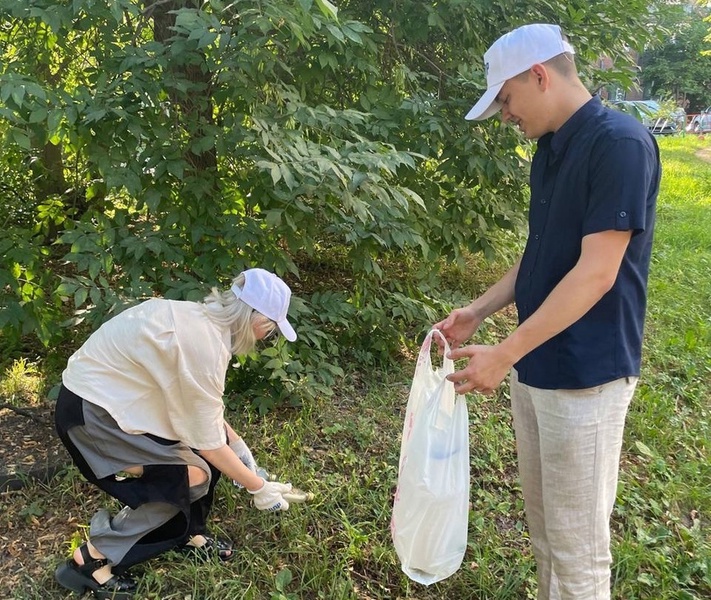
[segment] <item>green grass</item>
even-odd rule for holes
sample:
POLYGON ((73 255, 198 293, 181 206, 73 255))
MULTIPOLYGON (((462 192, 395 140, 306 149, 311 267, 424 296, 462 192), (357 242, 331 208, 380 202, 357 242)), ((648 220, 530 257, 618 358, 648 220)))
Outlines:
POLYGON ((642 380, 628 420, 627 445, 620 485, 619 506, 616 515, 617 597, 627 599, 690 599, 711 597, 711 466, 709 462, 711 375, 711 166, 696 155, 702 150, 711 158, 709 140, 687 137, 661 140, 664 174, 659 202, 656 238, 649 288, 649 309, 642 380))
MULTIPOLYGON (((517 600, 535 597, 535 571, 527 536, 517 476, 506 385, 491 399, 470 398, 472 487, 468 550, 462 567, 451 579, 427 588, 411 582, 402 574, 390 540, 389 518, 397 471, 400 431, 415 357, 385 372, 351 372, 330 397, 318 398, 300 409, 280 408, 262 419, 246 411, 231 415, 233 423, 249 442, 260 465, 317 494, 315 501, 278 516, 260 513, 249 506, 247 494, 221 481, 213 520, 216 531, 235 540, 238 558, 229 564, 194 564, 171 552, 138 568, 141 598, 188 600, 244 599, 249 600, 428 600, 443 599, 517 600)), ((613 516, 614 594, 616 600, 700 600, 711 596, 711 467, 709 463, 711 374, 711 166, 694 155, 703 148, 711 149, 710 142, 690 137, 660 140, 665 172, 659 204, 657 233, 650 284, 649 311, 642 379, 628 419, 617 508, 613 516)), ((13 587, 3 587, 0 574, 0 596, 26 600, 66 597, 52 580, 52 568, 69 550, 72 535, 81 538, 85 521, 97 507, 109 501, 69 469, 46 486, 34 484, 21 491, 0 496, 0 538, 10 557, 15 546, 25 551, 14 565, 13 587)), ((453 294, 482 289, 495 280, 504 268, 474 262, 453 294)), ((512 324, 511 313, 490 319, 481 338, 491 340, 505 334, 512 324)))
POLYGON ((0 401, 5 401, 9 404, 19 406, 29 404, 36 404, 40 402, 41 398, 40 394, 44 387, 44 382, 38 367, 35 363, 29 362, 25 356, 13 361, 6 369, 0 381, 0 401))

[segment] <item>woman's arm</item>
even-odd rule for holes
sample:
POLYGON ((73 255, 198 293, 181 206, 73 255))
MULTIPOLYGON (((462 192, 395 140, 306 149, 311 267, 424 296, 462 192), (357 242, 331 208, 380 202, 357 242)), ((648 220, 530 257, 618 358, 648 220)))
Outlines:
POLYGON ((248 469, 227 444, 219 448, 211 450, 199 450, 198 454, 216 468, 229 478, 244 486, 249 491, 253 492, 261 488, 264 484, 265 480, 248 469))

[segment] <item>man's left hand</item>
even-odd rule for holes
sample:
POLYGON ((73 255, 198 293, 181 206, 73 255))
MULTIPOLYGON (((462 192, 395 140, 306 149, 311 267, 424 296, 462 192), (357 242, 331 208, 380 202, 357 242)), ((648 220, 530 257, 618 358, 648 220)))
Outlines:
POLYGON ((501 383, 509 372, 513 364, 509 358, 503 354, 500 346, 473 345, 463 347, 451 350, 448 356, 455 361, 462 358, 469 358, 468 363, 466 367, 451 374, 447 378, 454 383, 455 391, 460 394, 474 391, 486 395, 491 394, 501 383))

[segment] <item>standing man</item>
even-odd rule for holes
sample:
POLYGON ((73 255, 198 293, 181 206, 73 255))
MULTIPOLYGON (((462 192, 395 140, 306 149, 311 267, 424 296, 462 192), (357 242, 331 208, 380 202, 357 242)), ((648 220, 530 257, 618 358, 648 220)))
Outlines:
POLYGON ((480 121, 502 110, 502 120, 516 125, 526 138, 538 140, 530 175, 529 235, 523 255, 497 283, 467 306, 456 310, 437 325, 452 344, 451 359, 469 359, 466 367, 449 376, 458 392, 492 393, 510 371, 512 409, 521 481, 530 536, 537 564, 538 600, 608 600, 610 596, 610 517, 614 505, 625 418, 639 375, 647 283, 660 173, 658 146, 649 132, 632 117, 604 107, 581 83, 575 66, 573 49, 557 25, 533 24, 516 29, 500 37, 484 55, 488 89, 465 118, 480 121), (515 301, 520 325, 497 345, 465 345, 485 318, 515 301))

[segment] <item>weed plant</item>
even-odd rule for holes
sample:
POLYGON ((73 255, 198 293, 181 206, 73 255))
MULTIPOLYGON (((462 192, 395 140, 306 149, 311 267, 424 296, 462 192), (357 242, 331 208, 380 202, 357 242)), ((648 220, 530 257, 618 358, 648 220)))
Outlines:
MULTIPOLYGON (((278 407, 263 418, 246 409, 230 414, 234 425, 244 434, 259 463, 270 471, 316 494, 316 500, 278 515, 260 513, 250 506, 248 494, 221 480, 213 520, 215 532, 235 540, 237 558, 228 564, 196 564, 172 552, 135 569, 140 578, 139 597, 154 600, 465 600, 518 600, 535 598, 535 573, 516 474, 515 453, 506 385, 491 398, 469 397, 472 484, 468 550, 462 568, 451 578, 427 588, 412 582, 402 573, 390 539, 389 520, 397 473, 400 433, 418 340, 412 340, 401 362, 383 371, 347 371, 330 396, 319 396, 298 408, 278 407)), ((708 141, 689 137, 660 140, 665 172, 659 204, 656 243, 650 279, 649 310, 642 378, 628 418, 617 506, 613 516, 614 598, 618 600, 700 600, 711 597, 711 468, 708 455, 711 433, 709 406, 711 371, 711 167, 695 154, 711 147, 708 141)), ((109 502, 69 468, 48 485, 32 484, 20 491, 0 495, 0 533, 7 557, 18 540, 6 537, 4 522, 26 522, 23 556, 10 589, 0 585, 0 597, 27 600, 70 597, 53 582, 52 570, 86 534, 84 522, 97 507, 109 502)), ((497 279, 507 265, 490 265, 474 257, 466 271, 449 271, 445 278, 454 288, 442 294, 453 298, 473 295, 497 279)), ((482 341, 495 341, 514 325, 512 312, 489 319, 479 336, 482 341)))

